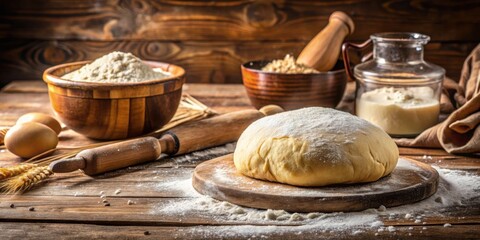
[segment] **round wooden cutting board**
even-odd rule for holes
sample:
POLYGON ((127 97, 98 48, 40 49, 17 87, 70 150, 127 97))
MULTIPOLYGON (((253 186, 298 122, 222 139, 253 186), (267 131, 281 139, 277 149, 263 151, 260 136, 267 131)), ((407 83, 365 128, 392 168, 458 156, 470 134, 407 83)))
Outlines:
POLYGON ((237 172, 233 162, 233 153, 199 164, 195 169, 192 182, 194 188, 199 192, 219 200, 227 201, 242 206, 264 209, 282 209, 293 212, 336 212, 359 211, 371 208, 377 208, 381 206, 390 207, 407 204, 419 201, 433 195, 437 189, 439 177, 438 172, 429 165, 409 159, 401 157, 394 171, 389 175, 375 182, 362 184, 340 185, 313 188, 299 187, 254 179, 244 176, 237 172))

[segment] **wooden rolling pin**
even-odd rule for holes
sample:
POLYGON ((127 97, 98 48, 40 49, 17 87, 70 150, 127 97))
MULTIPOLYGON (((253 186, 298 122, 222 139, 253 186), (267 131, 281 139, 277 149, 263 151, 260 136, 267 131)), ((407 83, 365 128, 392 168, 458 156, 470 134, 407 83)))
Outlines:
POLYGON ((297 63, 311 67, 321 72, 325 72, 331 70, 335 65, 341 51, 341 46, 345 37, 354 32, 354 24, 352 19, 346 14, 344 12, 336 11, 330 16, 328 25, 317 34, 307 45, 302 51, 297 59, 297 63))
POLYGON ((248 110, 238 111, 178 126, 165 133, 158 139, 154 137, 144 137, 85 150, 78 153, 74 158, 58 160, 51 163, 48 167, 55 173, 60 173, 71 172, 80 169, 87 175, 94 175, 146 162, 155 160, 163 153, 169 155, 179 155, 206 148, 220 145, 236 141, 244 130, 254 121, 262 117, 283 111, 283 109, 274 105, 270 105, 264 107, 259 110, 248 110))

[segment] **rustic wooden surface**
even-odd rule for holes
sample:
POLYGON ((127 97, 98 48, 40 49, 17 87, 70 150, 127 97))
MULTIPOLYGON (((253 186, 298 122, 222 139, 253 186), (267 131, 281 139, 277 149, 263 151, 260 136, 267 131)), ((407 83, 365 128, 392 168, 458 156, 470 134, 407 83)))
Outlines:
POLYGON ((27 0, 1 1, 2 14, 1 20, 6 26, 0 30, 1 37, 55 39, 78 39, 101 40, 130 39, 142 40, 146 39, 161 40, 209 40, 214 39, 245 40, 277 40, 278 38, 310 40, 326 23, 330 14, 336 10, 343 11, 353 16, 357 27, 354 34, 356 39, 366 39, 373 29, 380 31, 392 31, 392 27, 400 31, 411 31, 412 25, 438 40, 451 40, 462 39, 466 41, 478 40, 479 35, 469 31, 477 28, 478 19, 476 15, 480 6, 476 0, 456 1, 413 1, 409 0, 353 1, 345 1, 337 0, 328 2, 303 0, 297 1, 258 1, 236 0, 212 2, 208 1, 194 1, 148 0, 126 1, 106 0, 101 2, 76 0, 64 1, 55 1, 49 0, 38 2, 27 0), (16 23, 22 28, 14 28, 16 23))
POLYGON ((480 3, 475 0, 456 1, 448 0, 431 1, 425 0, 387 0, 367 1, 363 0, 347 1, 343 0, 327 1, 283 1, 279 0, 265 1, 234 0, 228 1, 159 1, 149 0, 119 1, 41 0, 0 1, 0 70, 2 74, 0 86, 11 80, 28 79, 40 79, 42 71, 49 66, 62 63, 96 58, 114 50, 130 51, 144 59, 170 62, 187 68, 187 82, 218 83, 241 83, 239 64, 247 61, 282 57, 287 53, 298 55, 303 47, 327 24, 328 16, 336 10, 343 11, 352 17, 356 25, 355 31, 348 41, 361 42, 374 33, 392 31, 420 32, 431 36, 432 42, 427 46, 426 59, 445 68, 451 78, 458 79, 462 63, 467 55, 480 40, 478 13, 480 9, 480 3))
MULTIPOLYGON (((0 239, 36 238, 41 239, 128 239, 144 237, 154 239, 186 238, 191 239, 310 239, 370 239, 374 238, 393 239, 474 239, 480 237, 480 201, 476 200, 463 205, 446 207, 439 216, 419 209, 414 214, 424 214, 423 220, 428 224, 416 223, 400 218, 390 218, 386 215, 379 218, 387 226, 395 226, 395 233, 387 231, 379 232, 367 225, 354 235, 335 229, 321 233, 303 228, 302 223, 272 222, 266 223, 224 219, 202 212, 194 212, 190 214, 165 215, 158 213, 153 214, 152 209, 174 202, 197 197, 174 186, 166 189, 154 187, 159 185, 189 179, 195 166, 203 160, 179 161, 169 158, 165 158, 158 161, 108 173, 92 178, 77 172, 55 176, 43 186, 18 196, 0 196, 0 239), (104 191, 112 206, 106 207, 99 203, 100 191, 104 191), (126 205, 128 200, 136 201, 135 205, 126 205), (452 223, 452 227, 443 227, 443 223, 452 223), (115 189, 122 189, 121 194, 114 194, 115 189), (29 207, 34 207, 35 211, 29 211, 29 207), (15 208, 9 207, 13 203, 15 208)), ((15 82, 4 88, 0 95, 0 126, 8 126, 14 123, 17 117, 24 113, 34 111, 51 112, 45 85, 37 81, 31 82, 15 82)), ((242 109, 251 109, 242 85, 217 85, 187 84, 184 90, 218 111, 223 113, 242 109)), ((463 156, 452 156, 440 150, 400 148, 401 155, 444 168, 466 170, 473 174, 480 174, 480 159, 463 156)), ((62 146, 82 145, 91 141, 69 130, 64 130, 60 136, 62 146)), ((0 151, 0 166, 6 166, 19 162, 19 159, 7 152, 0 151)))

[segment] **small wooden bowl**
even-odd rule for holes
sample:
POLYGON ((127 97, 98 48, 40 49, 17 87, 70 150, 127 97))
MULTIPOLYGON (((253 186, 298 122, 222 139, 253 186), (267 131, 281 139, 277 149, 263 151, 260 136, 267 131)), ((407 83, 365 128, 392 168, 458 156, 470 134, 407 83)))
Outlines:
POLYGON ((160 68, 171 73, 171 77, 158 80, 152 80, 135 83, 104 83, 84 82, 61 79, 63 75, 79 68, 90 61, 83 61, 58 65, 47 69, 43 75, 43 79, 47 83, 51 106, 56 114, 65 125, 71 129, 90 138, 106 140, 130 138, 151 132, 159 129, 171 120, 177 110, 181 97, 183 83, 185 82, 185 72, 183 68, 175 65, 157 62, 143 61, 153 68, 160 68))
POLYGON ((332 71, 310 74, 288 74, 260 71, 264 66, 271 61, 264 61, 254 61, 245 63, 241 67, 243 82, 252 105, 258 109, 266 105, 273 104, 278 105, 287 110, 313 106, 331 107, 335 108, 342 98, 347 82, 347 78, 342 61, 338 61, 332 71))

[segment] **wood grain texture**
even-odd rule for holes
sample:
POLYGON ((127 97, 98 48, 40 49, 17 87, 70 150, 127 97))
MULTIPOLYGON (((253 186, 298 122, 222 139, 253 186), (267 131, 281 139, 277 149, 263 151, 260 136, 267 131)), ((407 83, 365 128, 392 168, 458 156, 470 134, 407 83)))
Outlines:
POLYGON ((317 239, 321 240, 336 239, 342 240, 365 239, 409 239, 413 240, 436 239, 442 240, 465 239, 476 239, 480 231, 474 229, 479 225, 472 224, 456 225, 448 229, 442 226, 428 226, 429 231, 422 230, 423 226, 417 226, 413 227, 405 226, 397 226, 395 233, 385 231, 380 233, 373 230, 360 231, 356 234, 342 233, 334 231, 305 231, 302 227, 280 226, 274 228, 262 226, 247 226, 243 227, 221 226, 205 226, 201 228, 197 226, 187 226, 180 228, 173 226, 125 226, 98 224, 72 224, 50 223, 35 223, 13 222, 1 222, 0 227, 3 231, 6 240, 12 239, 39 238, 51 239, 60 236, 64 239, 68 240, 87 239, 110 239, 114 240, 123 239, 189 239, 193 240, 202 239, 217 240, 229 238, 232 239, 251 239, 255 236, 262 236, 267 239, 317 239), (256 233, 255 235, 244 232, 247 228, 256 233))
POLYGON ((329 15, 335 11, 344 11, 352 17, 357 27, 350 39, 363 41, 371 34, 377 32, 395 31, 420 32, 431 36, 434 41, 480 41, 480 34, 477 30, 480 22, 477 16, 480 9, 480 2, 473 0, 460 1, 444 0, 438 1, 416 0, 383 0, 369 1, 365 0, 345 1, 340 0, 330 1, 283 1, 279 0, 265 1, 234 0, 226 1, 178 1, 164 0, 160 1, 148 0, 122 1, 109 0, 99 1, 63 1, 45 0, 41 2, 20 0, 16 1, 2 1, 0 5, 0 37, 6 38, 116 40, 134 39, 139 40, 210 40, 214 39, 255 41, 262 40, 309 40, 327 24, 329 15))
MULTIPOLYGON (((151 41, 82 41, 58 40, 54 41, 26 40, 10 40, 2 39, 0 43, 0 70, 2 74, 0 81, 0 87, 5 85, 12 80, 40 79, 44 70, 51 66, 63 63, 95 59, 116 50, 131 52, 143 59, 166 62, 182 66, 186 71, 187 82, 200 83, 242 83, 240 65, 248 61, 283 58, 287 52, 297 56, 307 43, 306 41, 294 42, 275 41, 271 42, 224 42, 220 41, 204 42, 173 42, 151 41)), ((458 80, 464 59, 476 45, 476 43, 431 43, 426 46, 425 55, 426 60, 446 68, 447 76, 458 80)))
POLYGON ((426 59, 445 68, 451 78, 458 79, 462 63, 467 55, 480 40, 478 11, 480 11, 480 3, 475 0, 456 1, 450 0, 431 1, 425 0, 357 0, 311 1, 307 0, 295 1, 270 0, 266 1, 237 0, 221 1, 117 0, 88 1, 76 0, 45 0, 40 2, 29 0, 0 1, 0 69, 2 76, 0 88, 12 80, 29 79, 39 79, 43 70, 57 64, 68 62, 93 59, 115 50, 129 51, 145 59, 168 62, 184 66, 187 71, 188 82, 219 83, 241 83, 239 66, 244 62, 263 59, 281 58, 287 53, 299 54, 301 49, 326 25, 330 14, 335 11, 343 11, 350 15, 355 22, 355 31, 347 40, 361 43, 374 33, 390 31, 419 32, 431 36, 433 43, 427 46, 426 59))
POLYGON ((281 43, 273 44, 272 48, 266 48, 258 43, 210 42, 179 42, 141 41, 117 41, 111 42, 85 41, 32 41, 0 40, 0 52, 5 53, 0 56, 0 70, 5 70, 1 81, 8 79, 39 79, 43 71, 50 66, 67 62, 71 62, 97 58, 116 50, 130 52, 143 59, 172 63, 185 68, 188 82, 218 83, 241 83, 240 65, 248 59, 258 59, 280 57, 289 52, 299 52, 304 44, 281 43))

